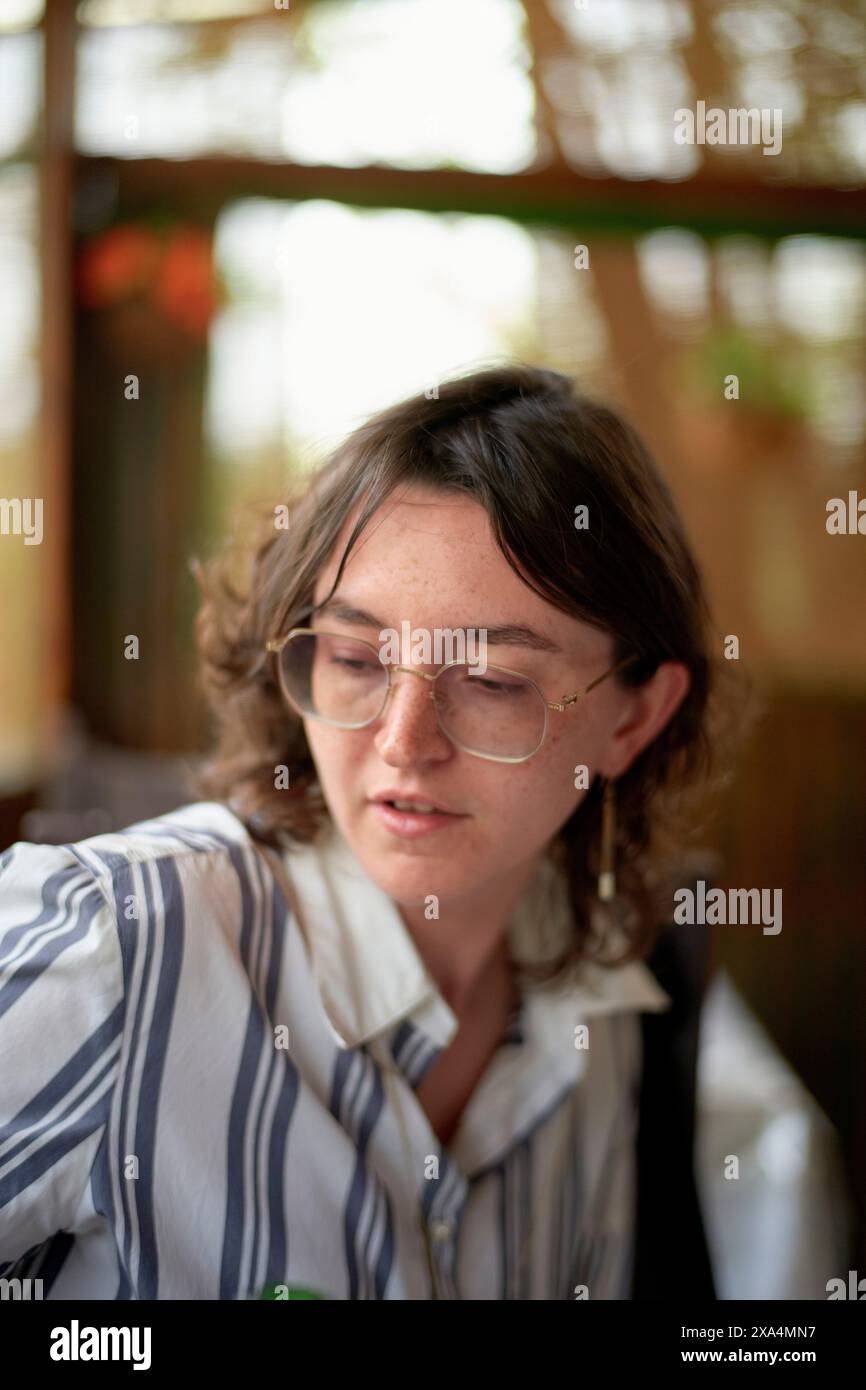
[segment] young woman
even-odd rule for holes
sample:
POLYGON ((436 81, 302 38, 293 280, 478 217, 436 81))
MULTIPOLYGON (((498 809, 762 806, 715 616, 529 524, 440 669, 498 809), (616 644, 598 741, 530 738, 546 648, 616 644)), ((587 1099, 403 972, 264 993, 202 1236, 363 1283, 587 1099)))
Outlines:
POLYGON ((219 1299, 316 1294, 335 1299, 618 1299, 713 1292, 692 1177, 693 1082, 674 1031, 695 1021, 645 964, 674 908, 670 883, 655 862, 674 792, 710 769, 708 623, 702 584, 666 487, 632 429, 557 373, 516 364, 472 373, 380 413, 354 433, 284 507, 274 508, 240 585, 230 555, 201 571, 200 656, 218 736, 197 788, 206 799, 127 830, 57 847, 18 842, 0 860, 0 1275, 42 1278, 45 1297, 219 1299))

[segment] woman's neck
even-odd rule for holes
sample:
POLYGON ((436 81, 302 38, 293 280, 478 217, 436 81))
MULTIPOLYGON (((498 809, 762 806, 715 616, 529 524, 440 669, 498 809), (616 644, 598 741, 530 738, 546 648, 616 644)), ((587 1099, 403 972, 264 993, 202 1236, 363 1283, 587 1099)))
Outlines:
POLYGON ((510 880, 508 886, 499 885, 493 894, 485 887, 483 903, 462 901, 456 905, 442 904, 440 918, 431 920, 426 917, 424 906, 400 907, 401 916, 426 967, 443 997, 458 1017, 464 1015, 482 991, 506 979, 511 980, 512 995, 516 998, 508 938, 508 926, 517 901, 534 875, 537 866, 535 862, 521 867, 521 873, 510 880))

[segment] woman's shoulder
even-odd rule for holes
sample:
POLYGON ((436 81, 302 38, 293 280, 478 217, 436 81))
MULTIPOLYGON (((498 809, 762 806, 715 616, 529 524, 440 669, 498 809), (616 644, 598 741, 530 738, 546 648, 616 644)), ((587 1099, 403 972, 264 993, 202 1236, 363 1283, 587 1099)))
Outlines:
POLYGON ((140 883, 152 873, 163 880, 176 873, 205 892, 212 890, 216 883, 210 875, 222 864, 236 873, 246 854, 252 851, 252 839, 246 826, 223 802, 203 801, 187 804, 166 813, 119 829, 60 844, 17 841, 0 855, 0 926, 21 910, 21 900, 35 896, 42 901, 45 912, 50 902, 98 891, 109 906, 115 905, 118 893, 134 879, 140 883))

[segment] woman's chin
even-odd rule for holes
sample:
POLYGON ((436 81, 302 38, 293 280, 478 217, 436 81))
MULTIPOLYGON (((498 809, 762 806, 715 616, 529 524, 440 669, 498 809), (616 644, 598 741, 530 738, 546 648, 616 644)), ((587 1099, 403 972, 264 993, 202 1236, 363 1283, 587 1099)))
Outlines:
MULTIPOLYGON (((435 908, 436 904, 430 901, 457 898, 477 884, 477 867, 467 866, 465 870, 455 863, 454 855, 438 855, 428 851, 423 856, 397 845, 393 850, 363 856, 356 850, 356 855, 368 875, 386 895, 403 907, 435 908)), ((436 915, 435 910, 430 913, 431 917, 436 915)))

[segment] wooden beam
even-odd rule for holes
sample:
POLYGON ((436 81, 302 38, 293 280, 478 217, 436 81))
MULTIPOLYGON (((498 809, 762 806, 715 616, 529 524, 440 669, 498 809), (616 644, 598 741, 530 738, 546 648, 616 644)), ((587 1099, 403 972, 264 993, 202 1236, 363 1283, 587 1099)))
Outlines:
POLYGON ((75 176, 82 181, 95 180, 116 191, 118 215, 129 217, 160 203, 189 216, 213 217, 228 200, 255 196, 298 200, 322 198, 368 207, 397 207, 439 212, 456 211, 504 216, 522 223, 577 229, 594 228, 610 234, 630 235, 659 226, 680 225, 710 237, 742 231, 773 239, 797 233, 866 238, 866 194, 861 190, 726 178, 702 172, 682 182, 587 177, 555 165, 507 175, 483 174, 455 169, 411 171, 380 166, 357 168, 305 165, 247 158, 155 159, 132 160, 77 155, 75 176))
POLYGON ((38 495, 43 497, 45 520, 40 632, 44 664, 42 684, 44 747, 50 752, 55 748, 61 731, 62 708, 69 696, 71 635, 71 382, 72 374, 71 204, 72 200, 75 47, 77 29, 74 0, 59 0, 46 6, 44 22, 44 80, 43 145, 40 157, 40 209, 42 406, 38 495))
POLYGON ((655 457, 662 462, 663 470, 677 475, 681 467, 678 436, 673 423, 676 417, 670 401, 665 368, 670 356, 670 343, 661 331, 656 317, 646 296, 640 274, 635 243, 622 246, 594 245, 591 251, 591 265, 599 306, 604 315, 611 343, 611 357, 619 394, 642 431, 655 457))

